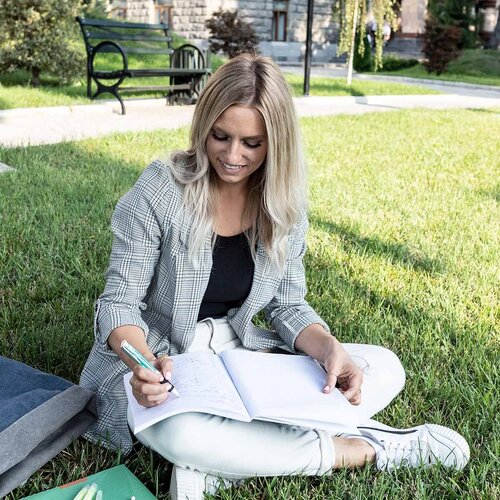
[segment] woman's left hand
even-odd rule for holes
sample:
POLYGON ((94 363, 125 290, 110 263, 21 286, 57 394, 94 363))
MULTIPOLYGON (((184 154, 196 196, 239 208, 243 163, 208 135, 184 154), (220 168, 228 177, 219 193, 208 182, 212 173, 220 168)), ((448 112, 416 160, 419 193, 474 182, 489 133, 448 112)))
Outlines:
POLYGON ((361 402, 361 387, 363 380, 363 372, 356 365, 337 339, 331 336, 332 341, 327 343, 321 360, 327 373, 326 382, 323 392, 330 393, 338 383, 339 389, 350 403, 358 406, 361 402))

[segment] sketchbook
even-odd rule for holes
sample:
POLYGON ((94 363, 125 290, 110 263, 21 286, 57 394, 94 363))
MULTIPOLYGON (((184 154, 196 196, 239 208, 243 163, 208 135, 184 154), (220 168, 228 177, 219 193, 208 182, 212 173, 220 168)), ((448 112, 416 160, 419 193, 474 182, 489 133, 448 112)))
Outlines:
POLYGON ((202 412, 247 422, 261 420, 329 431, 332 435, 357 426, 359 422, 358 415, 354 408, 336 388, 329 395, 322 392, 325 382, 325 372, 318 362, 307 356, 256 352, 235 349, 216 354, 204 352, 183 353, 172 357, 174 365, 172 382, 180 394, 179 398, 170 394, 168 400, 156 407, 145 408, 138 404, 133 395, 130 383, 131 372, 124 376, 124 383, 129 403, 129 413, 131 428, 135 434, 170 416, 186 412, 202 412))
POLYGON ((156 498, 124 464, 111 468, 72 482, 25 498, 32 500, 73 500, 83 487, 95 483, 102 492, 104 499, 129 499, 133 496, 139 500, 155 500, 156 498))

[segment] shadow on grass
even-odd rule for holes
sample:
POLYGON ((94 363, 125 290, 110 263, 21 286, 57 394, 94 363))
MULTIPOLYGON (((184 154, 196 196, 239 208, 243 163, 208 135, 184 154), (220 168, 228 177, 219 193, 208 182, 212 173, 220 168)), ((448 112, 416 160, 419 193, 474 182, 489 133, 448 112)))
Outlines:
POLYGON ((27 89, 39 89, 55 93, 67 95, 71 97, 85 95, 86 84, 84 80, 82 79, 75 80, 73 84, 66 83, 62 83, 58 78, 42 74, 40 78, 41 87, 33 87, 31 84, 31 77, 29 73, 23 70, 19 70, 14 72, 0 74, 0 84, 5 87, 21 86, 27 89))
POLYGON ((417 271, 424 271, 428 273, 442 272, 445 269, 439 261, 415 254, 405 245, 398 243, 385 242, 377 238, 366 237, 361 235, 358 230, 346 224, 340 224, 320 219, 312 214, 310 219, 311 225, 330 233, 336 234, 340 239, 342 245, 347 252, 354 251, 363 255, 367 253, 384 256, 392 262, 397 262, 401 264, 412 268, 417 271))
MULTIPOLYGON (((477 113, 487 114, 500 115, 500 107, 495 107, 497 108, 469 108, 468 111, 471 111, 477 113)), ((499 95, 500 97, 500 93, 499 91, 499 95)))
POLYGON ((96 297, 102 292, 111 244, 110 219, 116 202, 133 184, 145 166, 105 154, 101 151, 85 150, 75 142, 56 145, 0 150, 2 159, 5 163, 16 166, 18 176, 0 176, 0 211, 2 218, 0 229, 0 321, 3 326, 0 336, 0 353, 76 382, 92 344, 93 306, 96 297))
POLYGON ((500 184, 498 184, 488 189, 483 189, 478 191, 478 192, 481 196, 489 198, 494 199, 497 203, 500 202, 500 184))

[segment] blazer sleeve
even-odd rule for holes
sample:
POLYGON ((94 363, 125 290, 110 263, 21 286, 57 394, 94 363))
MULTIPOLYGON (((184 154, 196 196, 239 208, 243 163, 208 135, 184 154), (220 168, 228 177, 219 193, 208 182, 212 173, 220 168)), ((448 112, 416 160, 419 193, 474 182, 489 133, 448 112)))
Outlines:
POLYGON ((307 291, 303 258, 306 251, 306 243, 305 238, 308 227, 307 215, 305 213, 290 235, 290 247, 283 277, 280 283, 277 293, 264 310, 266 318, 273 328, 287 345, 295 352, 295 341, 300 332, 308 326, 317 323, 321 325, 329 332, 329 327, 307 302, 305 296, 307 291))
POLYGON ((108 349, 107 340, 113 329, 124 325, 134 325, 140 327, 147 337, 148 327, 141 315, 141 311, 147 308, 143 301, 153 278, 160 253, 162 239, 167 229, 164 219, 173 181, 167 166, 160 162, 156 162, 146 168, 132 189, 120 199, 114 211, 111 222, 111 228, 114 235, 109 265, 106 275, 106 287, 96 303, 95 320, 95 332, 96 340, 102 349, 108 349))

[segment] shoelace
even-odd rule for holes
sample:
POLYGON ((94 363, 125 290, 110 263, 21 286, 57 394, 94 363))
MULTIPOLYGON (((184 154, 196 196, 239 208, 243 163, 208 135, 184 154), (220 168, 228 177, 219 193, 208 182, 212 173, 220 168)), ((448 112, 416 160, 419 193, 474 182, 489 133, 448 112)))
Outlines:
POLYGON ((377 462, 378 467, 382 469, 389 469, 394 466, 407 465, 428 464, 433 463, 432 458, 433 455, 428 444, 420 439, 416 439, 414 440, 410 440, 403 443, 383 442, 381 444, 385 453, 380 453, 377 462))

